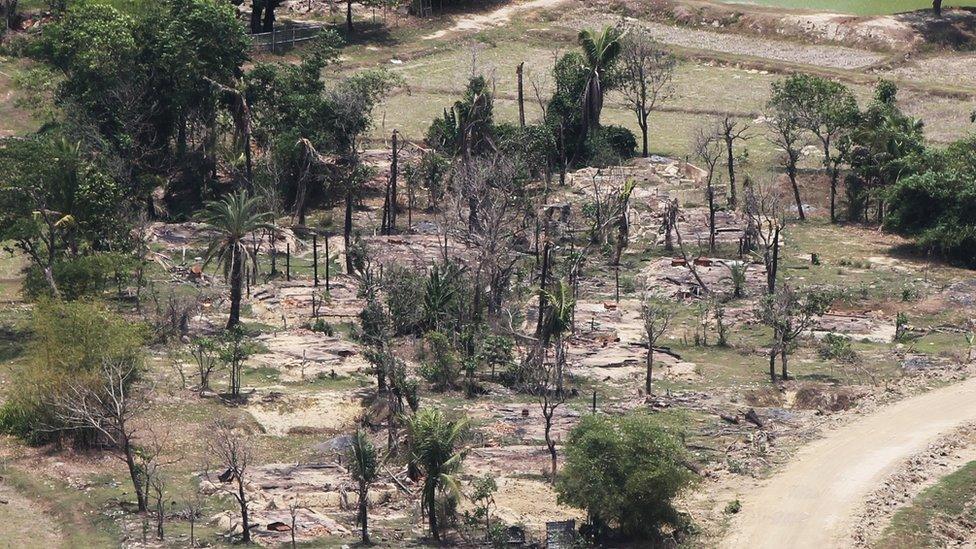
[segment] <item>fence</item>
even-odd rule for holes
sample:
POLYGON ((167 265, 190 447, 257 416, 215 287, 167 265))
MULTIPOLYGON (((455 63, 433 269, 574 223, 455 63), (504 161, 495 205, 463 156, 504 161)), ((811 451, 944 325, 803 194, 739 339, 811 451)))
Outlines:
POLYGON ((321 31, 324 25, 313 25, 292 25, 281 28, 275 29, 270 32, 253 34, 251 35, 252 45, 252 49, 256 51, 267 51, 273 53, 283 51, 288 48, 294 47, 296 44, 311 40, 321 31))

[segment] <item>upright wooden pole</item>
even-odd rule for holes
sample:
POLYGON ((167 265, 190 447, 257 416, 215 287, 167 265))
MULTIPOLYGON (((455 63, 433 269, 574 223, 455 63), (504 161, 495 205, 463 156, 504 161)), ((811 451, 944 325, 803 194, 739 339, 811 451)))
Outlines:
POLYGON ((317 236, 314 232, 313 235, 313 286, 317 288, 319 284, 318 271, 318 261, 317 240, 317 236))
POLYGON ((325 252, 326 256, 325 271, 326 291, 330 291, 330 260, 331 260, 328 234, 324 235, 325 241, 325 252))
POLYGON ((519 113, 520 127, 525 127, 524 97, 523 76, 524 62, 522 62, 517 65, 516 73, 517 71, 517 85, 518 103, 519 113))
POLYGON ((286 280, 289 281, 291 280, 290 273, 290 242, 286 242, 286 280))
POLYGON ((398 131, 394 128, 391 139, 392 147, 390 182, 389 210, 388 219, 388 234, 396 234, 396 228, 397 201, 398 171, 398 131))

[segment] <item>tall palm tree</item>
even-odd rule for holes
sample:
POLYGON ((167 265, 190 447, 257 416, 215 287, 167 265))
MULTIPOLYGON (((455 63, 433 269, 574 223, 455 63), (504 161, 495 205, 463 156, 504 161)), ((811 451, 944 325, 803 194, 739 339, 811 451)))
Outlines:
POLYGON ((349 470, 352 477, 359 484, 358 505, 358 518, 361 528, 361 538, 364 545, 370 545, 367 521, 368 517, 367 510, 368 492, 370 485, 379 477, 379 461, 376 449, 362 429, 358 429, 353 438, 349 454, 349 470))
POLYGON ((245 245, 245 237, 257 230, 274 228, 267 222, 271 214, 261 211, 260 198, 250 197, 244 192, 240 191, 217 201, 208 202, 205 209, 200 216, 201 220, 216 231, 206 253, 205 264, 215 261, 223 270, 225 279, 229 278, 231 307, 227 330, 239 325, 242 285, 249 262, 251 267, 257 269, 257 255, 245 245))
POLYGON ((436 540, 441 540, 437 520, 436 501, 438 493, 446 493, 455 498, 460 492, 458 481, 455 475, 459 470, 465 453, 460 447, 465 435, 467 423, 464 419, 453 421, 447 420, 439 409, 424 408, 420 410, 407 420, 408 439, 410 443, 410 459, 412 463, 421 468, 425 476, 422 494, 422 508, 426 510, 432 537, 436 540))
POLYGON ((576 304, 572 286, 564 281, 559 281, 558 285, 551 291, 543 290, 545 300, 548 304, 540 335, 542 344, 545 348, 553 341, 555 348, 556 376, 557 394, 562 394, 563 388, 563 376, 565 361, 565 349, 564 340, 566 333, 572 330, 573 312, 576 304))
POLYGON ((621 52, 621 45, 620 38, 622 34, 617 28, 609 26, 599 32, 588 29, 579 32, 578 41, 583 50, 588 76, 582 99, 583 138, 587 136, 591 130, 599 127, 600 117, 602 111, 607 82, 606 75, 621 52))

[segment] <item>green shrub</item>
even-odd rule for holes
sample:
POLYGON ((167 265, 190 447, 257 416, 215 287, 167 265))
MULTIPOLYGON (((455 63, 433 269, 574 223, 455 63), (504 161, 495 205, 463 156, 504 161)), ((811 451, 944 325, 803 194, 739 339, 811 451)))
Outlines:
POLYGON ((836 360, 842 362, 854 363, 858 360, 858 356, 856 352, 852 347, 851 338, 832 333, 828 333, 822 339, 819 346, 819 354, 822 359, 827 360, 836 360))
POLYGON ((690 459, 682 441, 681 433, 663 425, 659 418, 641 413, 623 416, 587 415, 570 433, 565 452, 565 465, 559 475, 556 485, 559 503, 586 510, 597 537, 614 530, 625 536, 643 539, 659 538, 663 525, 678 530, 687 528, 687 521, 672 505, 673 500, 692 484, 695 477, 686 464, 690 459))
POLYGON ((322 333, 327 336, 332 337, 335 332, 333 326, 322 318, 318 318, 309 325, 309 329, 314 332, 322 333))
POLYGON ((585 143, 585 154, 589 165, 602 167, 616 165, 634 156, 636 149, 636 138, 628 129, 617 126, 604 126, 591 132, 585 143))
POLYGON ((400 266, 391 266, 383 275, 382 288, 385 293, 393 330, 396 335, 421 334, 423 329, 425 278, 422 273, 400 266))
MULTIPOLYGON (((116 283, 116 276, 124 266, 124 257, 118 254, 97 254, 68 259, 55 263, 52 273, 54 279, 63 298, 70 301, 86 297, 97 297, 116 283)), ((50 287, 40 267, 33 265, 27 269, 23 285, 24 296, 29 300, 35 300, 45 297, 52 297, 50 287)))
POLYGON ((447 336, 440 332, 428 332, 424 337, 424 344, 422 352, 422 364, 420 370, 421 375, 438 390, 454 389, 457 385, 461 370, 461 361, 456 351, 447 336))
MULTIPOLYGON (((108 310, 101 304, 84 301, 63 303, 50 301, 41 301, 34 310, 31 322, 33 337, 28 346, 28 359, 26 364, 15 366, 6 401, 0 409, 0 431, 17 436, 32 444, 41 444, 57 440, 66 433, 57 420, 52 404, 55 398, 64 394, 68 387, 101 383, 98 371, 105 361, 139 361, 140 347, 148 335, 142 325, 134 324, 108 310)), ((89 436, 91 433, 71 433, 75 440, 89 436)))

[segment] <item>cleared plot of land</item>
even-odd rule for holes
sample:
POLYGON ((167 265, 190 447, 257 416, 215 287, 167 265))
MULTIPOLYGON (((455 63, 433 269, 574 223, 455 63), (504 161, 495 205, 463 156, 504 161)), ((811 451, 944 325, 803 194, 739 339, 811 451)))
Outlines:
MULTIPOLYGON (((629 22, 639 24, 650 32, 655 39, 666 44, 687 48, 713 51, 728 54, 758 57, 784 62, 840 69, 855 69, 867 67, 883 60, 884 56, 874 52, 841 46, 799 44, 780 40, 734 34, 630 20, 629 22)), ((581 27, 610 24, 619 20, 612 17, 603 16, 588 20, 579 21, 581 27)))

